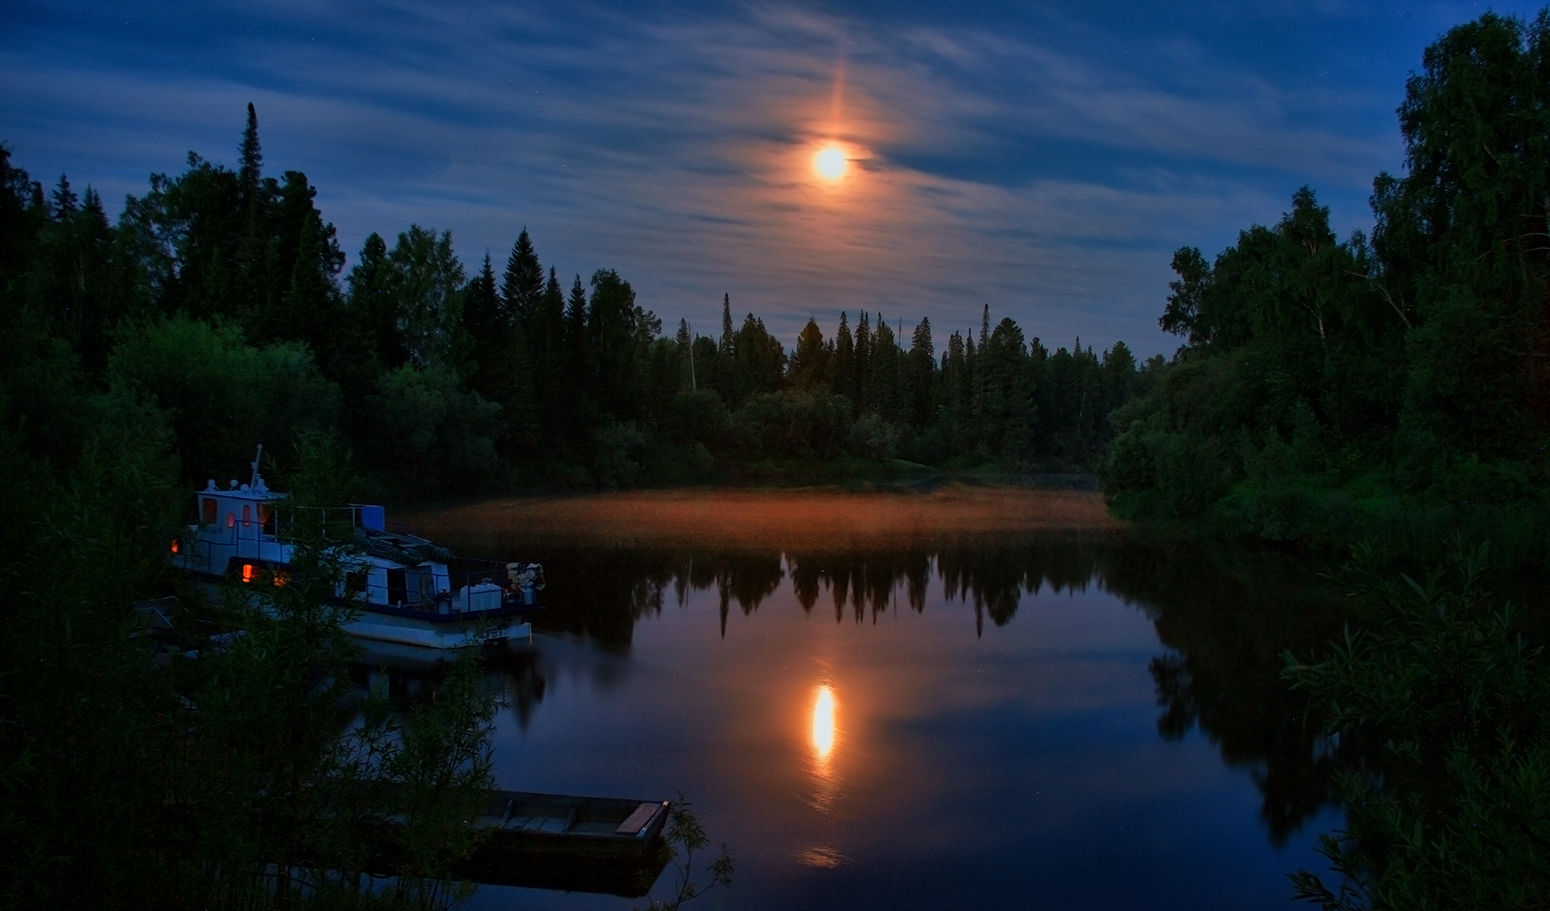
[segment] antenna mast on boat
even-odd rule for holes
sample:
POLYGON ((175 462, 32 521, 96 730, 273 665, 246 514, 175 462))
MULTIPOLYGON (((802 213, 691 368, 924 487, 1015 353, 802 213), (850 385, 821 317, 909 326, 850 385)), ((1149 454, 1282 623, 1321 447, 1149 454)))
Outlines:
POLYGON ((250 487, 255 490, 257 489, 260 481, 260 467, 262 452, 262 443, 257 444, 257 452, 254 460, 251 464, 252 470, 252 474, 250 482, 250 487))

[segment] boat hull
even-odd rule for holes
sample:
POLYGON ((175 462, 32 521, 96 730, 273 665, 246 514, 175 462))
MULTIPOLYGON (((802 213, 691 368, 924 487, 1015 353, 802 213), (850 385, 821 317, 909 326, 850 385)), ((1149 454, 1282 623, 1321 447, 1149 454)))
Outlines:
POLYGON ((483 623, 465 620, 439 624, 377 613, 367 608, 354 619, 343 624, 344 631, 360 639, 397 645, 436 649, 454 649, 482 645, 493 645, 515 641, 532 641, 532 628, 529 623, 502 619, 483 623))
MULTIPOLYGON (((521 617, 537 608, 522 606, 510 606, 484 611, 442 613, 381 605, 356 603, 351 617, 341 626, 345 632, 361 640, 420 649, 457 649, 475 646, 532 641, 532 626, 521 617)), ((185 571, 185 575, 200 591, 213 598, 219 598, 224 587, 240 585, 213 574, 185 571)))
POLYGON ((633 898, 644 896, 666 865, 669 855, 662 834, 672 808, 669 802, 501 791, 492 792, 475 824, 489 833, 486 841, 456 872, 480 883, 615 894, 633 898))
MULTIPOLYGON (((454 876, 478 883, 618 895, 635 899, 646 895, 671 857, 662 833, 671 813, 671 802, 491 790, 472 823, 482 836, 478 849, 450 869, 454 876)), ((398 827, 391 813, 380 836, 378 873, 395 874, 392 832, 398 827)))

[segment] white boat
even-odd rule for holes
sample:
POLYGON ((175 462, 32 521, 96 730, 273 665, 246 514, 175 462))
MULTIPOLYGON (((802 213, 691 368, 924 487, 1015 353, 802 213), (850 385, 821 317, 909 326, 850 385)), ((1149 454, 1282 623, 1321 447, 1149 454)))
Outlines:
MULTIPOLYGON (((383 506, 353 504, 340 508, 356 531, 354 541, 341 555, 345 570, 334 597, 359 608, 343 629, 361 640, 440 649, 531 638, 531 626, 520 617, 539 608, 536 593, 544 587, 543 568, 537 563, 496 563, 461 559, 424 538, 387 529, 383 506)), ((268 489, 254 460, 251 481, 221 489, 213 479, 195 495, 198 521, 170 545, 170 560, 174 567, 211 590, 227 584, 252 585, 282 584, 289 576, 294 544, 288 542, 279 506, 288 496, 268 489)))

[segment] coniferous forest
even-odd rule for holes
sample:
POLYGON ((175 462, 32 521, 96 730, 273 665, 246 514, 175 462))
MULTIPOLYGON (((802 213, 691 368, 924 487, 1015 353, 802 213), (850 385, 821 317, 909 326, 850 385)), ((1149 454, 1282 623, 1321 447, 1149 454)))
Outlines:
POLYGON ((610 268, 567 278, 543 261, 525 229, 502 265, 487 257, 471 271, 456 254, 451 233, 412 225, 391 240, 371 234, 350 268, 303 172, 265 173, 256 112, 250 104, 234 171, 191 153, 184 174, 152 176, 145 194, 127 199, 115 222, 93 189, 78 193, 64 176, 48 191, 2 153, 5 298, 22 345, 7 378, 12 423, 40 430, 26 442, 37 454, 64 459, 82 428, 70 421, 92 396, 116 395, 149 409, 171 434, 184 479, 223 478, 248 461, 258 440, 283 453, 299 432, 337 429, 382 492, 400 496, 463 495, 521 488, 656 485, 861 471, 900 460, 945 468, 1092 470, 1112 435, 1107 416, 1154 381, 1164 361, 1140 365, 1122 341, 1101 354, 1077 342, 1052 351, 1008 318, 992 324, 988 305, 978 331, 935 338, 929 317, 908 328, 879 313, 844 313, 828 332, 812 320, 789 345, 724 296, 719 336, 692 336, 685 321, 665 333, 659 316, 641 307, 628 280, 610 268))

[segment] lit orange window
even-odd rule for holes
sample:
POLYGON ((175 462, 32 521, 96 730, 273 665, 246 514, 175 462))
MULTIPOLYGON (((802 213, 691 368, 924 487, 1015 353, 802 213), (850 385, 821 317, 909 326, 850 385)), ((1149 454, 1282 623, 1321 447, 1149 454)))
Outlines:
POLYGON ((235 513, 228 512, 226 519, 226 526, 229 528, 233 528, 235 525, 235 513))
POLYGON ((206 525, 213 525, 217 522, 218 504, 216 499, 212 497, 206 497, 201 499, 202 514, 201 519, 202 523, 206 525))
POLYGON ((254 566, 250 563, 244 563, 242 566, 242 581, 249 584, 252 580, 254 572, 254 566))
POLYGON ((276 569, 272 576, 272 582, 275 587, 282 587, 287 584, 290 578, 290 573, 276 569))
POLYGON ((180 551, 180 543, 178 539, 173 539, 170 543, 170 552, 177 555, 180 551))
POLYGON ((242 521, 245 527, 251 525, 252 517, 252 509, 250 504, 244 504, 242 509, 243 515, 242 521))

